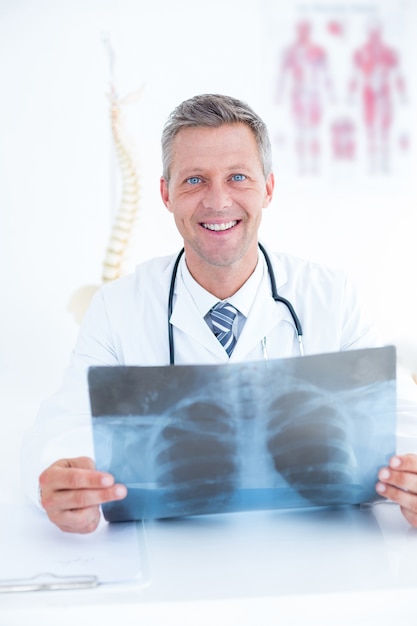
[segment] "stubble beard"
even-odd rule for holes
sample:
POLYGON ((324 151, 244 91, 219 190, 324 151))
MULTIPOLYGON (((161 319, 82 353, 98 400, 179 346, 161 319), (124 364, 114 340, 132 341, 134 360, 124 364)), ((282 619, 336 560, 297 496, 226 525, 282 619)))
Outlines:
POLYGON ((197 258, 203 263, 214 268, 225 268, 234 266, 248 254, 252 240, 247 240, 241 244, 238 249, 227 249, 227 245, 223 245, 221 249, 217 252, 210 252, 202 245, 200 245, 198 241, 189 242, 189 246, 193 251, 197 258))

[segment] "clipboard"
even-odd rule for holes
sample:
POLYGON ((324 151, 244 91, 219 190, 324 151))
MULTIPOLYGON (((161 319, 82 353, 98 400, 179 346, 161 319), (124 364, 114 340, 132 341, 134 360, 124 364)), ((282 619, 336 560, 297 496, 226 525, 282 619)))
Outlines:
POLYGON ((147 544, 143 523, 108 524, 103 519, 95 532, 87 535, 82 535, 63 532, 49 521, 44 511, 38 509, 28 502, 10 504, 0 503, 0 533, 3 538, 0 565, 0 593, 8 593, 92 589, 101 585, 133 584, 139 588, 147 586, 150 580, 147 544))
POLYGON ((30 578, 24 579, 4 579, 0 580, 0 593, 10 593, 34 591, 74 590, 79 589, 89 589, 97 587, 99 585, 97 576, 59 576, 52 574, 39 574, 30 578))

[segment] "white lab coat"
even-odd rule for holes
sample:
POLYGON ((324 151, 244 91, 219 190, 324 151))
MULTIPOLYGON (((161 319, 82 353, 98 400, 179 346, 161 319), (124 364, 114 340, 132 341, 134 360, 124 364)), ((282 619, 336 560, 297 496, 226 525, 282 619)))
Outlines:
MULTIPOLYGON (((93 455, 93 450, 87 384, 87 368, 91 365, 169 365, 167 301, 175 256, 152 259, 138 266, 135 273, 104 286, 95 296, 81 326, 79 337, 60 391, 43 404, 34 427, 24 442, 22 472, 25 490, 31 499, 36 500, 38 477, 41 471, 58 458, 93 455)), ((285 255, 271 254, 278 292, 291 302, 302 324, 305 355, 369 347, 380 345, 374 329, 361 308, 356 290, 344 273, 285 255)), ((287 307, 273 300, 265 262, 260 254, 264 275, 254 303, 229 362, 263 359, 262 341, 265 336, 268 359, 298 356, 300 352, 295 326, 287 307)), ((178 272, 174 297, 174 303, 171 321, 174 328, 175 364, 204 364, 228 362, 226 353, 198 311, 178 272)))

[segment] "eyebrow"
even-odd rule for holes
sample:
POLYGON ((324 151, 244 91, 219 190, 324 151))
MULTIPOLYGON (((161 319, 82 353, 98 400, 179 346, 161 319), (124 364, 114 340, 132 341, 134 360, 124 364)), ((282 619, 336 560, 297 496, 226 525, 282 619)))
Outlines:
MULTIPOLYGON (((206 168, 190 166, 179 171, 179 177, 181 178, 188 175, 193 174, 201 174, 205 172, 206 168)), ((242 170, 248 171, 250 168, 246 165, 237 163, 239 164, 228 166, 225 171, 230 172, 238 172, 242 170)))

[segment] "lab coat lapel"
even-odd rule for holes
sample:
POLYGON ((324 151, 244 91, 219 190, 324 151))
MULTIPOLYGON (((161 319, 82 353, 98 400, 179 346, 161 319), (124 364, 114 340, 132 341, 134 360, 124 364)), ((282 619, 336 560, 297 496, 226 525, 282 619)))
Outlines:
POLYGON ((175 292, 176 297, 171 318, 171 322, 173 326, 184 333, 194 341, 200 344, 211 353, 216 356, 217 360, 227 362, 229 359, 224 349, 216 338, 204 319, 202 318, 189 293, 186 289, 182 281, 177 281, 177 286, 175 292))
MULTIPOLYGON (((267 270, 265 265, 265 270, 264 277, 258 291, 251 310, 235 348, 230 358, 231 362, 244 360, 256 347, 261 345, 262 340, 279 324, 285 321, 293 325, 292 318, 286 306, 275 302, 271 294, 271 289, 270 282, 267 270)), ((279 263, 275 264, 274 271, 278 290, 287 281, 287 277, 286 273, 279 263)))

